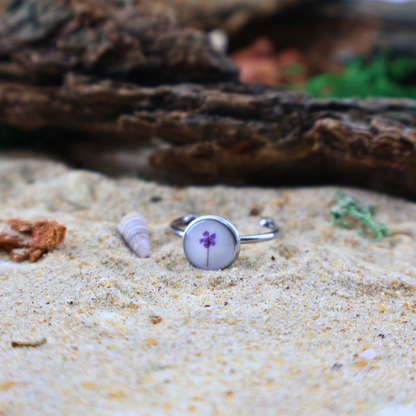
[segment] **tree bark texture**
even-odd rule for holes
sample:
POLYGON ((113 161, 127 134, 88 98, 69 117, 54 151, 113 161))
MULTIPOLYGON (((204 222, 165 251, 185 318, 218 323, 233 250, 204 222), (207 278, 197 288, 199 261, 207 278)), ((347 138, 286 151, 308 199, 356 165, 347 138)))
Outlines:
POLYGON ((365 175, 397 171, 416 179, 416 102, 409 100, 316 100, 295 92, 282 89, 229 83, 211 85, 185 84, 151 87, 105 80, 99 81, 82 76, 68 75, 63 86, 31 86, 13 83, 0 84, 0 122, 30 129, 48 126, 86 133, 103 141, 116 140, 134 144, 156 135, 171 145, 168 149, 155 149, 151 159, 153 166, 164 171, 180 174, 191 182, 204 182, 211 183, 223 180, 246 183, 278 184, 291 183, 295 180, 306 183, 325 180, 331 182, 335 178, 343 183, 366 183, 365 175))
POLYGON ((104 78, 127 80, 144 85, 180 82, 184 81, 211 82, 237 79, 238 71, 230 59, 216 51, 210 43, 205 33, 192 29, 181 29, 172 10, 149 0, 9 0, 0 21, 0 77, 47 85, 59 84, 66 73, 72 71, 104 78))

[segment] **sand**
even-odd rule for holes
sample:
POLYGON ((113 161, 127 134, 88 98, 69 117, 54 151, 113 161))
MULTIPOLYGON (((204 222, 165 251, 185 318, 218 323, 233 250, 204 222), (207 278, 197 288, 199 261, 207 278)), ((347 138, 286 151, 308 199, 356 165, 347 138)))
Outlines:
MULTIPOLYGON (((330 222, 329 208, 334 204, 334 187, 285 189, 234 188, 225 186, 174 188, 130 178, 115 180, 95 173, 73 170, 50 160, 1 155, 0 160, 0 218, 53 219, 68 227, 66 240, 36 263, 12 263, 6 253, 0 252, 0 415, 14 416, 31 415, 249 415, 416 415, 416 388, 416 235, 396 233, 375 244, 352 230, 336 229, 330 222), (219 214, 231 220, 242 233, 259 232, 257 222, 261 215, 273 217, 282 229, 276 241, 243 247, 239 259, 229 270, 204 271, 193 268, 185 259, 180 238, 168 233, 169 221, 190 211, 219 214), (123 213, 138 210, 148 219, 153 254, 147 260, 135 257, 119 236, 116 226, 123 213), (45 338, 48 342, 38 347, 12 348, 12 341, 36 342, 45 338), (249 215, 254 207, 261 211, 260 215, 249 215)), ((398 230, 404 222, 411 231, 416 215, 416 203, 367 191, 342 188, 359 201, 377 206, 376 219, 398 230)))

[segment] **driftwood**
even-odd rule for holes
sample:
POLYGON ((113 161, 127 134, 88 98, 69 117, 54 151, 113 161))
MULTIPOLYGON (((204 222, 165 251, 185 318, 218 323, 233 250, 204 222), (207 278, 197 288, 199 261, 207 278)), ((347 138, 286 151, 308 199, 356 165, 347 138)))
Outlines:
POLYGON ((144 85, 185 81, 210 82, 236 79, 238 71, 231 60, 217 52, 209 42, 207 35, 194 29, 180 29, 173 11, 150 0, 88 0, 9 0, 0 22, 0 77, 40 84, 59 84, 66 73, 73 71, 105 78, 129 80, 144 85))
POLYGON ((27 129, 50 127, 66 132, 64 139, 94 139, 98 154, 101 144, 112 142, 120 146, 144 143, 149 138, 156 136, 163 140, 163 146, 152 149, 150 161, 155 171, 164 172, 169 179, 186 182, 213 183, 219 181, 276 185, 299 183, 333 182, 363 185, 416 198, 416 103, 408 100, 316 100, 299 93, 282 89, 243 85, 235 81, 237 73, 229 59, 212 49, 205 35, 200 32, 179 29, 164 8, 142 1, 91 0, 87 2, 56 0, 22 0, 9 3, 8 14, 0 23, 0 123, 27 129), (37 17, 37 26, 32 24, 34 13, 37 17), (156 23, 161 15, 163 25, 156 23), (185 79, 194 83, 178 83, 185 79))
POLYGON ((32 129, 44 126, 53 126, 82 132, 103 142, 114 139, 128 143, 137 143, 149 137, 158 136, 171 145, 169 149, 155 150, 151 160, 154 167, 165 172, 179 174, 190 182, 214 182, 222 180, 268 184, 311 183, 319 181, 365 184, 382 189, 389 189, 389 180, 393 183, 390 191, 416 196, 416 187, 412 184, 416 177, 416 103, 410 100, 315 100, 304 95, 283 89, 228 83, 205 86, 194 84, 183 84, 154 87, 143 87, 132 84, 92 80, 82 76, 69 75, 63 87, 24 86, 19 84, 0 84, 0 122, 32 129), (371 183, 373 173, 383 177, 379 185, 371 183), (408 178, 403 182, 400 171, 408 178))

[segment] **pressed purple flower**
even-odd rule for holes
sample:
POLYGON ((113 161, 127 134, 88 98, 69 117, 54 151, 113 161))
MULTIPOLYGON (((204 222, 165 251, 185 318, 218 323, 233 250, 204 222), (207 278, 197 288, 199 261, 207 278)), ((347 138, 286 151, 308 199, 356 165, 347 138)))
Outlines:
POLYGON ((209 264, 209 247, 211 246, 215 246, 215 242, 216 234, 214 233, 210 235, 208 231, 206 231, 203 233, 203 237, 205 238, 202 238, 199 240, 200 244, 204 244, 204 246, 207 250, 207 268, 209 264))
POLYGON ((203 233, 204 238, 202 238, 199 240, 200 244, 204 244, 204 248, 208 248, 215 245, 215 242, 216 234, 214 233, 210 235, 208 231, 207 231, 203 233))

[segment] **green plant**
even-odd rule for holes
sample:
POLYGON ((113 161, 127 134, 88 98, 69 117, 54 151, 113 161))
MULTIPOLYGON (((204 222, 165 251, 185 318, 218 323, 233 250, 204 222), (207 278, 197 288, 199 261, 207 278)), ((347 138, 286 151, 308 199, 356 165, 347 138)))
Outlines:
POLYGON ((335 196, 337 199, 337 204, 330 209, 330 213, 332 218, 332 222, 334 225, 349 229, 356 225, 362 225, 363 229, 359 231, 359 235, 365 235, 365 226, 373 235, 373 241, 380 241, 384 235, 388 235, 388 229, 385 224, 376 222, 373 217, 375 209, 371 206, 358 204, 352 197, 340 191, 336 191, 335 196))
POLYGON ((405 85, 404 82, 409 76, 416 73, 416 59, 405 56, 391 59, 388 53, 383 52, 376 55, 373 61, 367 64, 358 59, 351 61, 342 73, 327 73, 318 75, 309 79, 305 88, 310 95, 317 97, 327 97, 342 98, 354 96, 361 97, 375 97, 379 96, 388 97, 399 97, 416 98, 416 85, 405 85))

